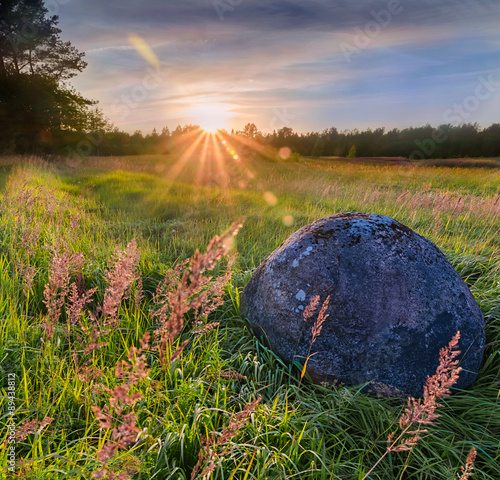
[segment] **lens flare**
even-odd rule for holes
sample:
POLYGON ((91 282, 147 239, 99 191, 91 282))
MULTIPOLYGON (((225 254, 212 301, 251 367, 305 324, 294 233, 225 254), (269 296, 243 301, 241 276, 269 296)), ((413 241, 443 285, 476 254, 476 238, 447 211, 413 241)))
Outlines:
POLYGON ((147 61, 154 67, 159 67, 160 63, 157 57, 151 48, 142 37, 134 33, 130 33, 128 37, 131 44, 138 53, 147 61))
POLYGON ((272 206, 276 206, 278 204, 278 200, 277 197, 271 192, 269 191, 264 193, 264 198, 267 203, 272 206))
POLYGON ((291 154, 292 153, 290 148, 286 147, 284 147, 279 150, 279 155, 282 159, 286 159, 290 158, 291 154))

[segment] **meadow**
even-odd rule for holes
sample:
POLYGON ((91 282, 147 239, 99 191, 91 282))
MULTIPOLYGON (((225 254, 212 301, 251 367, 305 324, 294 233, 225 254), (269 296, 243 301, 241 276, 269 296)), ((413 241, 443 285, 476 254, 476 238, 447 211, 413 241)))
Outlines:
POLYGON ((132 478, 136 480, 205 478, 222 479, 362 479, 386 451, 388 435, 397 429, 406 400, 365 395, 361 387, 322 387, 301 379, 301 365, 288 366, 257 340, 239 310, 239 297, 253 270, 296 229, 314 220, 337 212, 358 211, 389 215, 437 244, 470 287, 486 318, 487 345, 483 367, 474 386, 440 400, 439 417, 411 450, 386 454, 369 475, 369 479, 455 479, 473 446, 477 452, 473 478, 499 480, 500 466, 500 160, 393 164, 386 162, 265 156, 249 152, 244 146, 216 146, 227 151, 220 162, 199 148, 184 156, 181 147, 167 155, 74 159, 0 158, 0 349, 2 433, 0 455, 5 478, 49 479, 132 478), (15 453, 15 469, 9 462, 15 453))

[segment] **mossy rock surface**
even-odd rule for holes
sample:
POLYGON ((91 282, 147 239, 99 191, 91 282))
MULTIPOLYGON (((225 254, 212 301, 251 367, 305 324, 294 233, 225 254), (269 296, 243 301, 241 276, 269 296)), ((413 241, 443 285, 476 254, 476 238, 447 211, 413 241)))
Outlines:
POLYGON ((422 396, 425 380, 436 372, 440 349, 448 344, 458 330, 461 334, 459 345, 461 372, 456 387, 464 389, 473 383, 481 366, 485 341, 485 322, 481 310, 467 286, 440 250, 431 242, 395 220, 382 215, 358 213, 343 213, 320 219, 296 231, 257 268, 242 294, 242 313, 251 323, 256 333, 286 362, 304 362, 309 355, 307 371, 316 382, 354 386, 369 382, 364 391, 391 396, 422 396), (316 341, 311 348, 312 328, 319 310, 306 322, 303 318, 304 310, 315 295, 320 295, 321 304, 329 296, 328 316, 316 341))

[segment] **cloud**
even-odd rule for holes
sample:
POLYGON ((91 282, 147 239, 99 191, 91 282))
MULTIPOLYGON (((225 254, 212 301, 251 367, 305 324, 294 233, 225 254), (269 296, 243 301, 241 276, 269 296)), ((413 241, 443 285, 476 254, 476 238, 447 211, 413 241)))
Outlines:
MULTIPOLYGON (((500 2, 489 0, 399 0, 397 13, 377 29, 368 23, 382 18, 396 0, 282 0, 270 2, 262 0, 222 1, 227 7, 222 14, 214 0, 184 0, 180 2, 153 0, 141 4, 127 0, 89 0, 62 4, 60 14, 63 36, 70 39, 77 48, 87 51, 88 70, 74 80, 75 86, 85 95, 100 100, 105 111, 141 85, 147 72, 148 64, 127 41, 130 34, 138 34, 145 40, 160 62, 162 81, 143 101, 139 102, 123 125, 147 128, 182 117, 181 104, 193 98, 216 97, 240 114, 235 120, 245 123, 244 113, 269 124, 269 117, 277 107, 295 110, 296 128, 309 129, 327 127, 336 122, 354 122, 357 116, 361 128, 368 117, 387 124, 406 117, 406 125, 423 123, 439 117, 442 107, 466 95, 479 72, 490 72, 498 68, 499 49, 497 19, 500 12, 500 2), (356 53, 346 59, 345 44, 354 46, 356 53), (356 42, 360 34, 365 36, 362 49, 356 42)), ((480 121, 487 123, 494 118, 492 109, 486 108, 477 114, 480 121)))

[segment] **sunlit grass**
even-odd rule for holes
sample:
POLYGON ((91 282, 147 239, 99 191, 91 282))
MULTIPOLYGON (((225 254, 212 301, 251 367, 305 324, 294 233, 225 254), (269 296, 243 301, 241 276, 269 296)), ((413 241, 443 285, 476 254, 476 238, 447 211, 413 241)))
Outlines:
MULTIPOLYGON (((137 408, 142 438, 127 451, 121 452, 112 465, 118 469, 138 467, 135 479, 189 478, 198 458, 200 439, 213 431, 221 432, 232 416, 258 395, 263 400, 232 444, 233 448, 213 473, 213 478, 360 479, 385 451, 386 441, 403 408, 403 401, 373 398, 351 388, 329 389, 300 382, 300 367, 289 367, 255 339, 239 312, 239 295, 255 267, 294 230, 317 218, 343 211, 363 211, 389 215, 429 238, 441 248, 467 282, 487 318, 487 343, 500 341, 500 231, 497 200, 500 193, 499 169, 357 165, 317 159, 283 160, 267 151, 257 152, 251 143, 198 132, 191 137, 189 155, 180 143, 169 156, 88 159, 75 166, 62 161, 52 165, 29 164, 18 170, 15 159, 2 161, 0 251, 0 347, 3 415, 6 419, 6 373, 16 373, 16 414, 18 427, 26 421, 55 419, 17 444, 18 473, 30 479, 89 479, 99 465, 95 454, 111 434, 98 426, 92 407, 105 401, 105 389, 117 386, 114 368, 145 333, 156 328, 151 312, 152 295, 167 268, 189 257, 241 216, 247 220, 236 238, 237 258, 223 304, 208 320, 221 323, 207 333, 192 333, 190 325, 181 335, 190 341, 183 354, 164 370, 159 363, 156 351, 147 352, 151 380, 142 380, 135 389, 144 396, 137 408), (146 301, 139 308, 130 297, 119 309, 120 326, 110 333, 108 345, 95 351, 88 366, 103 372, 91 381, 76 374, 72 351, 82 331, 59 322, 50 341, 44 337, 45 311, 43 291, 49 277, 50 248, 59 237, 66 238, 72 251, 81 252, 87 261, 84 272, 85 288, 98 288, 91 310, 102 302, 112 252, 135 237, 141 250, 139 266, 146 301), (40 197, 36 206, 14 211, 8 204, 25 187, 39 189, 40 197), (25 296, 22 276, 16 265, 16 252, 37 269, 32 288, 25 296), (20 245, 26 220, 41 227, 29 253, 20 245), (79 214, 78 228, 70 221, 79 214), (237 378, 222 372, 237 372, 237 378)), ((420 479, 453 478, 473 445, 478 449, 475 478, 496 480, 500 478, 499 401, 500 354, 496 343, 485 350, 485 363, 477 382, 468 390, 448 398, 437 423, 410 454, 392 454, 378 465, 370 478, 384 480, 400 477, 420 479)))

